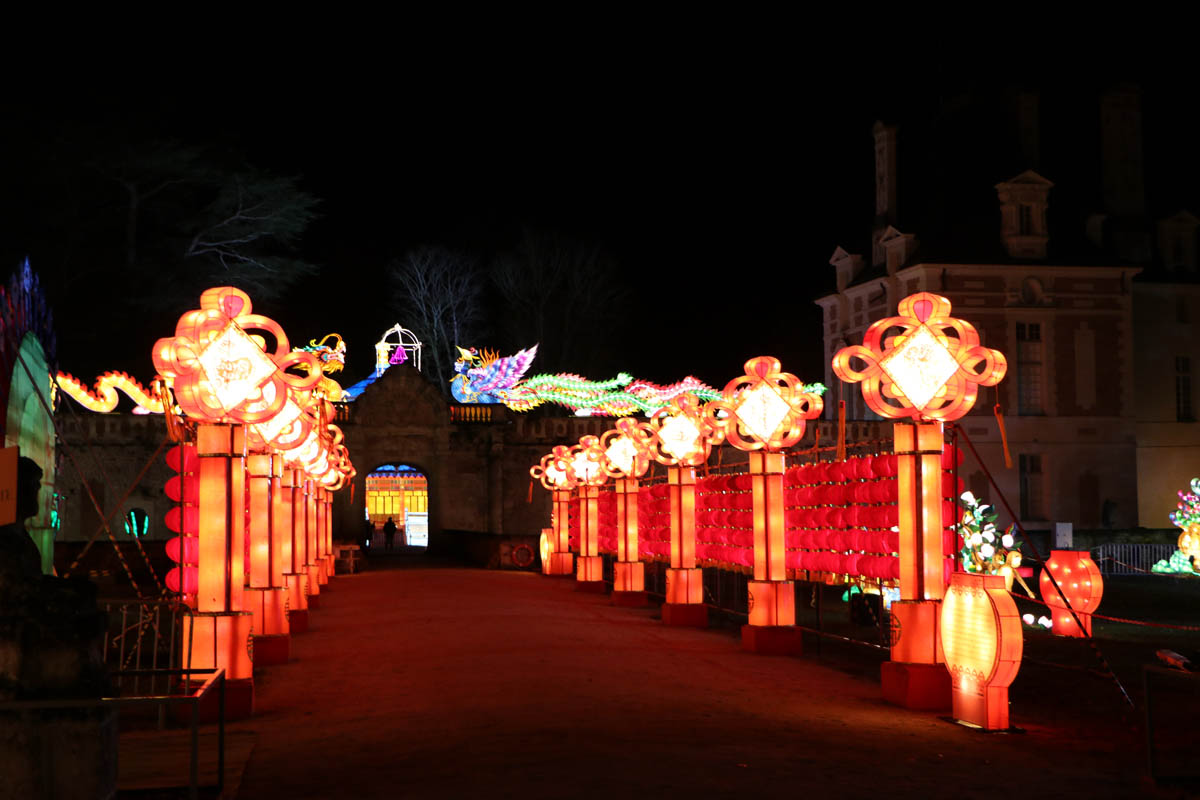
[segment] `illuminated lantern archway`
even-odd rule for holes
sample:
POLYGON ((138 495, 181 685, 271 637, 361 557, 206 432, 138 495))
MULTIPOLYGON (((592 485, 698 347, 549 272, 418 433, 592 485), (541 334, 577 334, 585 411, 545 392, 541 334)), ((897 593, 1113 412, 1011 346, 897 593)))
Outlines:
POLYGON ((794 582, 787 580, 783 488, 784 456, 780 451, 799 442, 805 431, 806 421, 818 418, 823 408, 821 397, 808 391, 795 375, 781 371, 781 363, 773 357, 761 356, 746 362, 744 375, 729 382, 723 390, 722 399, 708 404, 706 411, 731 445, 748 452, 753 507, 754 579, 748 586, 749 624, 742 628, 743 648, 757 652, 795 653, 800 650, 800 636, 795 627, 794 582))
POLYGON ((894 634, 890 662, 883 664, 884 698, 909 707, 940 707, 947 688, 945 673, 937 664, 938 603, 945 593, 941 483, 941 464, 944 447, 943 422, 960 418, 972 408, 980 386, 996 386, 1006 373, 1006 360, 1000 352, 981 346, 978 332, 970 323, 950 316, 950 300, 922 291, 900 300, 897 316, 882 319, 869 326, 862 344, 843 348, 833 357, 833 371, 845 382, 861 382, 864 399, 874 413, 900 421, 893 426, 899 496, 900 600, 891 605, 894 634), (862 369, 854 367, 853 359, 863 363, 862 369))
POLYGON ((666 599, 662 619, 665 624, 701 627, 707 626, 707 608, 704 604, 702 570, 696 566, 695 541, 695 467, 706 462, 713 446, 721 443, 723 434, 710 417, 704 413, 695 395, 683 394, 675 398, 651 418, 650 424, 653 434, 649 447, 653 458, 667 467, 670 510, 670 567, 667 571, 666 599))
POLYGON ((550 566, 543 569, 545 574, 557 576, 570 576, 573 572, 573 555, 570 550, 569 535, 569 508, 572 490, 575 484, 569 465, 570 452, 566 446, 558 445, 536 465, 530 469, 531 476, 540 482, 543 487, 552 492, 553 509, 552 514, 552 534, 549 538, 550 566))
POLYGON ((652 458, 650 450, 653 433, 650 427, 629 417, 619 418, 614 427, 602 434, 596 446, 602 454, 601 466, 605 473, 614 480, 617 524, 617 560, 614 566, 613 604, 628 606, 642 606, 647 604, 644 580, 644 565, 639 559, 638 517, 639 480, 648 470, 652 458))

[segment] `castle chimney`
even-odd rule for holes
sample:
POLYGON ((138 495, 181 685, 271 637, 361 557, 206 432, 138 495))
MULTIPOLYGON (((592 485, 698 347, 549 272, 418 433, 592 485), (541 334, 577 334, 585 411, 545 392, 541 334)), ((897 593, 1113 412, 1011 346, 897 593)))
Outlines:
POLYGON ((1139 217, 1145 215, 1141 112, 1140 105, 1141 93, 1139 87, 1124 82, 1110 89, 1101 97, 1101 125, 1104 199, 1106 211, 1111 215, 1119 217, 1139 217))
POLYGON ((896 222, 897 194, 897 127, 884 125, 881 121, 877 121, 873 128, 875 147, 875 179, 876 205, 872 239, 872 265, 877 266, 886 264, 886 250, 882 241, 885 231, 896 222))

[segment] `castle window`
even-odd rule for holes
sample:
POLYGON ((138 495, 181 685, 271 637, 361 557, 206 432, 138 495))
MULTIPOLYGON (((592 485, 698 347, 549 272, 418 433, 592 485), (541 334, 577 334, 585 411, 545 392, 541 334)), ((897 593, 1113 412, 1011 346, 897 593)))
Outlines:
POLYGON ((1022 415, 1039 415, 1044 413, 1043 396, 1043 349, 1039 323, 1016 323, 1017 351, 1018 407, 1018 413, 1022 415))
POLYGON ((1195 420, 1192 402, 1192 379, 1190 361, 1190 356, 1177 356, 1175 360, 1176 372, 1176 407, 1177 421, 1184 422, 1190 422, 1195 420))
POLYGON ((1032 206, 1025 204, 1018 205, 1018 231, 1020 235, 1029 235, 1033 233, 1033 211, 1032 206))
POLYGON ((1020 454, 1019 459, 1019 467, 1021 519, 1036 520, 1045 518, 1044 497, 1044 484, 1040 454, 1020 454))

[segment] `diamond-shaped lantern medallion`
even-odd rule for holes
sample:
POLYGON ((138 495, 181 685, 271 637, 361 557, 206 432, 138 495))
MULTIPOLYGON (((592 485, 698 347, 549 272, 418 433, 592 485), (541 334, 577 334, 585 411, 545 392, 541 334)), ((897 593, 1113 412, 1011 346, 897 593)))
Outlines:
POLYGON ((602 453, 601 467, 610 478, 641 478, 647 470, 652 457, 651 449, 654 433, 650 427, 629 417, 622 417, 617 420, 613 428, 603 433, 596 446, 602 453))
POLYGON ((228 412, 260 393, 260 388, 277 369, 275 363, 270 360, 259 346, 237 325, 231 321, 219 335, 201 351, 198 360, 203 369, 213 393, 223 408, 228 412))
POLYGON ((651 419, 650 424, 653 435, 651 442, 651 455, 659 462, 669 466, 698 466, 707 460, 712 446, 723 442, 724 435, 719 427, 707 417, 700 407, 698 399, 689 392, 674 397, 668 405, 658 410, 651 419))
POLYGON ((745 374, 728 383, 722 393, 722 399, 709 404, 707 414, 735 447, 745 450, 779 450, 797 443, 804 434, 807 420, 818 418, 824 407, 819 393, 824 388, 818 385, 804 386, 794 374, 782 372, 780 362, 773 357, 761 356, 745 362, 745 374))
POLYGON ((923 291, 905 298, 898 305, 898 315, 874 322, 865 334, 863 344, 842 348, 831 362, 836 375, 845 382, 862 382, 865 401, 874 412, 886 418, 909 418, 941 421, 959 419, 973 407, 980 386, 994 386, 1003 379, 1007 368, 1006 359, 1000 351, 981 346, 977 330, 968 322, 950 316, 951 304, 946 298, 923 291), (866 365, 862 370, 851 367, 851 359, 858 359, 866 365), (894 329, 900 331, 885 338, 885 334, 894 329))

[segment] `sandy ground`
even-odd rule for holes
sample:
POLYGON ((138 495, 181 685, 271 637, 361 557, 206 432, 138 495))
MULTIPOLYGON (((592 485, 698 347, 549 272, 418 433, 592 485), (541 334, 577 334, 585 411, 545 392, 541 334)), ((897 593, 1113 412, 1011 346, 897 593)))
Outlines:
POLYGON ((1062 693, 1039 682, 1036 692, 1024 672, 1014 687, 1012 718, 1023 734, 985 734, 952 724, 937 714, 896 709, 881 701, 876 662, 823 645, 821 657, 766 657, 743 653, 732 631, 666 628, 654 611, 611 607, 606 597, 575 592, 571 581, 526 573, 467 569, 415 561, 335 579, 312 615, 311 632, 293 638, 291 663, 263 670, 257 679, 257 715, 231 728, 256 732, 258 740, 242 778, 238 798, 281 800, 346 797, 733 797, 756 791, 832 797, 1181 797, 1155 788, 1145 776, 1144 746, 1131 714, 1121 714, 1109 687, 1092 675, 1067 673, 1062 693))

